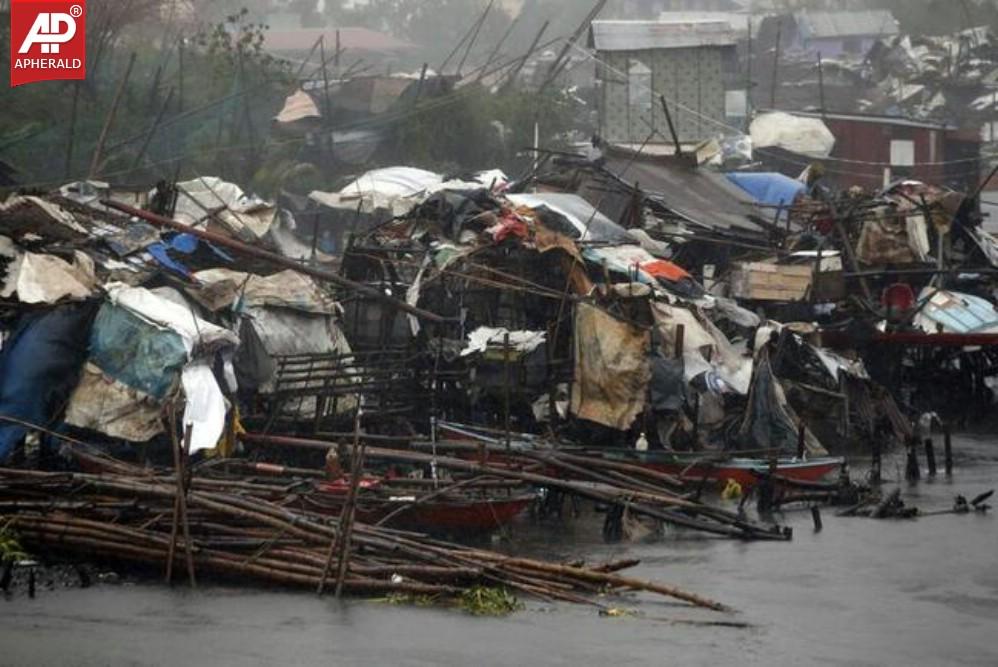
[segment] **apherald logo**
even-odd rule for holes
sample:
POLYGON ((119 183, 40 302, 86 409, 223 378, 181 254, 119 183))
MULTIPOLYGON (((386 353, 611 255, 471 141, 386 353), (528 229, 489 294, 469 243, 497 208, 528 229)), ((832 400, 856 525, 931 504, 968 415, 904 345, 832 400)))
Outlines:
POLYGON ((85 44, 85 0, 11 0, 11 87, 43 80, 86 79, 85 44))

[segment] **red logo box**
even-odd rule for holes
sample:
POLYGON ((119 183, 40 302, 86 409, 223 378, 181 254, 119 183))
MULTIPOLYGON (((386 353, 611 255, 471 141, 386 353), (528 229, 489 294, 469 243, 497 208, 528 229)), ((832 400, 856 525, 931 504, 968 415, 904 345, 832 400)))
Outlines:
POLYGON ((85 25, 86 11, 85 0, 11 0, 10 12, 11 20, 10 86, 16 86, 45 80, 81 80, 86 78, 86 40, 85 25))

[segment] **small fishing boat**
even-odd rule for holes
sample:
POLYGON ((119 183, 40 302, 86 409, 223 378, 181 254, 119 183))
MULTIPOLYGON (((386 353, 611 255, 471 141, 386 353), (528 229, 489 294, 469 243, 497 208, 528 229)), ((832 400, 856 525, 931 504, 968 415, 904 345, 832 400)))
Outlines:
MULTIPOLYGON (((377 478, 365 478, 361 480, 357 504, 357 517, 364 522, 373 524, 382 521, 389 526, 429 533, 464 534, 480 534, 494 531, 510 523, 530 505, 537 494, 522 491, 522 487, 500 490, 462 490, 448 491, 434 498, 432 489, 420 488, 416 489, 385 484, 377 478)), ((338 515, 348 492, 350 479, 346 477, 336 480, 315 482, 315 492, 306 498, 312 508, 329 514, 338 515)))
MULTIPOLYGON (((769 459, 755 458, 728 457, 721 453, 706 453, 700 452, 682 453, 662 451, 603 450, 597 453, 608 460, 630 463, 673 476, 688 482, 699 482, 705 479, 709 482, 723 484, 732 480, 746 489, 755 485, 762 476, 770 472, 772 463, 769 459)), ((843 457, 828 456, 811 458, 781 457, 775 460, 775 477, 805 482, 815 482, 840 469, 845 461, 843 457)), ((587 450, 586 454, 597 454, 593 450, 587 450)))
MULTIPOLYGON (((662 450, 639 451, 632 449, 602 449, 565 447, 559 449, 573 453, 638 466, 675 477, 688 482, 700 482, 705 480, 710 483, 725 484, 731 479, 746 489, 755 485, 761 476, 770 472, 771 461, 767 458, 743 457, 721 451, 711 452, 677 452, 662 450)), ((440 422, 437 426, 438 446, 444 449, 450 447, 467 448, 475 444, 488 447, 490 460, 502 458, 505 436, 498 430, 462 424, 440 422)), ((775 477, 802 482, 815 482, 840 469, 845 461, 843 457, 824 456, 823 457, 778 457, 775 462, 775 477)), ((529 434, 513 433, 509 435, 510 451, 536 450, 546 446, 538 437, 529 434)))

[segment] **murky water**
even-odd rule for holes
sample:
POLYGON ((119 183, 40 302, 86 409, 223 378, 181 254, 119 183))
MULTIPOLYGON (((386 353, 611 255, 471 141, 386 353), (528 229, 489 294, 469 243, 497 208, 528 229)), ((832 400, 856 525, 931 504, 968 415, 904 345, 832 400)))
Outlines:
MULTIPOLYGON (((998 526, 994 514, 926 517, 911 522, 836 518, 826 509, 823 532, 813 533, 809 512, 787 513, 781 518, 796 529, 791 543, 743 543, 722 540, 666 537, 653 543, 604 546, 596 521, 582 521, 557 530, 518 526, 516 540, 532 553, 590 559, 641 558, 634 574, 665 581, 725 602, 740 611, 731 618, 636 594, 615 604, 640 612, 638 617, 608 618, 585 606, 529 604, 527 610, 504 619, 478 619, 453 611, 405 608, 374 602, 321 600, 308 593, 265 592, 218 588, 193 592, 147 585, 46 592, 37 598, 0 602, 0 663, 79 665, 246 665, 657 665, 798 664, 885 665, 998 665, 998 526), (669 620, 722 618, 749 623, 748 629, 678 625, 669 620)), ((959 438, 956 475, 906 487, 906 501, 925 510, 949 507, 956 492, 971 497, 998 484, 998 439, 959 438)))

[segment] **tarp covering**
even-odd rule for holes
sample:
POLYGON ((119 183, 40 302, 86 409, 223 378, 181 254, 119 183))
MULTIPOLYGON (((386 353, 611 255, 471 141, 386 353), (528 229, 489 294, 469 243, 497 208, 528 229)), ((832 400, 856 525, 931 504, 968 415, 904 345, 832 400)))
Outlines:
POLYGON ((927 333, 998 333, 998 312, 991 303, 982 298, 968 294, 951 291, 937 290, 927 287, 920 293, 919 302, 927 302, 915 317, 914 324, 927 333))
MULTIPOLYGON (((773 373, 767 351, 762 349, 756 361, 756 370, 749 397, 749 403, 739 431, 742 446, 753 449, 776 449, 786 455, 795 455, 797 451, 800 420, 787 401, 783 387, 773 373)), ((805 452, 812 456, 825 456, 827 452, 811 431, 805 427, 805 452)))
POLYGON ((750 125, 750 134, 754 148, 778 147, 791 152, 814 157, 827 157, 831 152, 835 143, 835 137, 821 119, 795 116, 784 112, 771 112, 758 115, 750 125))
POLYGON ((208 363, 203 360, 186 365, 182 373, 182 383, 186 400, 183 424, 193 426, 190 447, 191 453, 215 447, 224 431, 227 406, 221 390, 208 363))
POLYGON ((913 216, 901 217, 892 215, 884 209, 877 209, 874 217, 865 220, 856 249, 856 255, 859 260, 868 264, 906 264, 925 260, 928 250, 928 240, 924 216, 913 216))
POLYGON ((650 333, 613 317, 590 304, 581 303, 576 306, 574 320, 574 377, 571 396, 571 412, 580 418, 619 430, 627 430, 645 407, 647 390, 651 378, 650 353, 650 333))
POLYGON ((238 345, 239 341, 236 334, 196 316, 193 310, 167 300, 144 288, 135 288, 116 284, 107 286, 108 293, 112 303, 121 306, 158 327, 172 330, 181 336, 189 354, 193 354, 195 350, 212 349, 238 345))
POLYGON ((621 244, 625 243, 636 244, 637 240, 630 235, 625 229, 602 214, 581 196, 570 193, 537 193, 533 194, 507 194, 507 199, 517 205, 524 206, 534 209, 547 209, 561 216, 571 224, 571 230, 559 229, 557 231, 568 233, 574 238, 584 241, 590 241, 621 244))
POLYGON ((798 195, 806 189, 805 183, 776 172, 766 172, 762 173, 750 172, 732 172, 726 174, 727 178, 750 195, 760 203, 773 206, 788 206, 792 204, 798 195))
POLYGON ((275 219, 276 209, 272 204, 244 192, 239 186, 216 177, 201 177, 196 179, 177 184, 178 194, 174 215, 175 220, 187 225, 199 224, 210 217, 216 220, 232 234, 248 242, 255 242, 265 237, 275 219))
MULTIPOLYGON (((67 423, 133 442, 144 442, 162 432, 161 414, 164 401, 175 392, 185 365, 196 355, 203 360, 213 353, 239 344, 238 337, 233 333, 197 317, 192 310, 145 289, 113 285, 108 288, 110 299, 100 308, 91 330, 88 359, 84 367, 83 377, 70 398, 66 416, 67 423)), ((219 401, 225 401, 213 378, 188 396, 190 415, 212 414, 219 401)), ((198 416, 194 436, 200 442, 208 439, 215 426, 206 427, 204 418, 198 416)), ((187 389, 191 389, 193 379, 203 379, 199 374, 188 378, 187 389)))
POLYGON ((525 353, 532 352, 545 342, 547 332, 539 331, 511 331, 507 329, 482 326, 468 334, 468 344, 461 353, 461 357, 483 352, 491 345, 502 347, 505 343, 507 334, 511 353, 515 351, 525 353))
POLYGON ((20 302, 31 304, 47 303, 52 304, 64 299, 83 299, 92 295, 97 283, 93 260, 83 252, 75 251, 73 264, 55 255, 21 252, 11 249, 9 253, 2 253, 13 259, 7 269, 7 275, 0 296, 6 299, 16 295, 20 302))
POLYGON ((194 277, 203 286, 199 288, 190 288, 186 291, 193 298, 211 311, 217 311, 240 303, 242 307, 249 308, 269 306, 285 308, 318 314, 335 314, 336 302, 323 291, 313 279, 305 275, 289 269, 267 276, 252 274, 221 268, 199 271, 194 277))
POLYGON ((683 326, 683 354, 685 375, 687 382, 704 373, 715 375, 731 390, 742 395, 747 395, 751 381, 752 360, 738 352, 723 333, 707 319, 700 320, 688 309, 657 302, 651 304, 656 327, 666 350, 670 352, 675 349, 679 326, 683 326))
MULTIPOLYGON (((45 311, 26 315, 5 343, 0 358, 0 415, 17 418, 34 424, 49 425, 63 407, 79 376, 80 369, 86 355, 86 334, 96 309, 96 302, 68 304, 45 311)), ((26 432, 24 428, 15 424, 0 422, 0 461, 4 461, 26 432)))
POLYGON ((321 114, 317 106, 311 96, 303 90, 299 90, 286 98, 284 106, 280 112, 273 119, 279 123, 290 123, 301 120, 308 119, 316 119, 321 118, 321 114))
MULTIPOLYGON (((265 307, 255 307, 247 310, 247 314, 263 348, 270 357, 288 355, 348 353, 352 350, 344 335, 332 317, 305 313, 289 309, 265 307)), ((266 394, 274 390, 273 375, 260 384, 259 391, 266 394)), ((237 363, 241 364, 252 360, 242 357, 237 357, 237 363)), ((240 372, 247 372, 247 368, 243 367, 240 372)))
POLYGON ((158 327, 123 307, 105 303, 98 312, 91 331, 88 360, 80 383, 72 395, 67 409, 66 422, 74 426, 91 429, 133 442, 143 442, 162 432, 161 415, 162 403, 172 391, 187 360, 187 351, 183 338, 175 332, 158 327))

